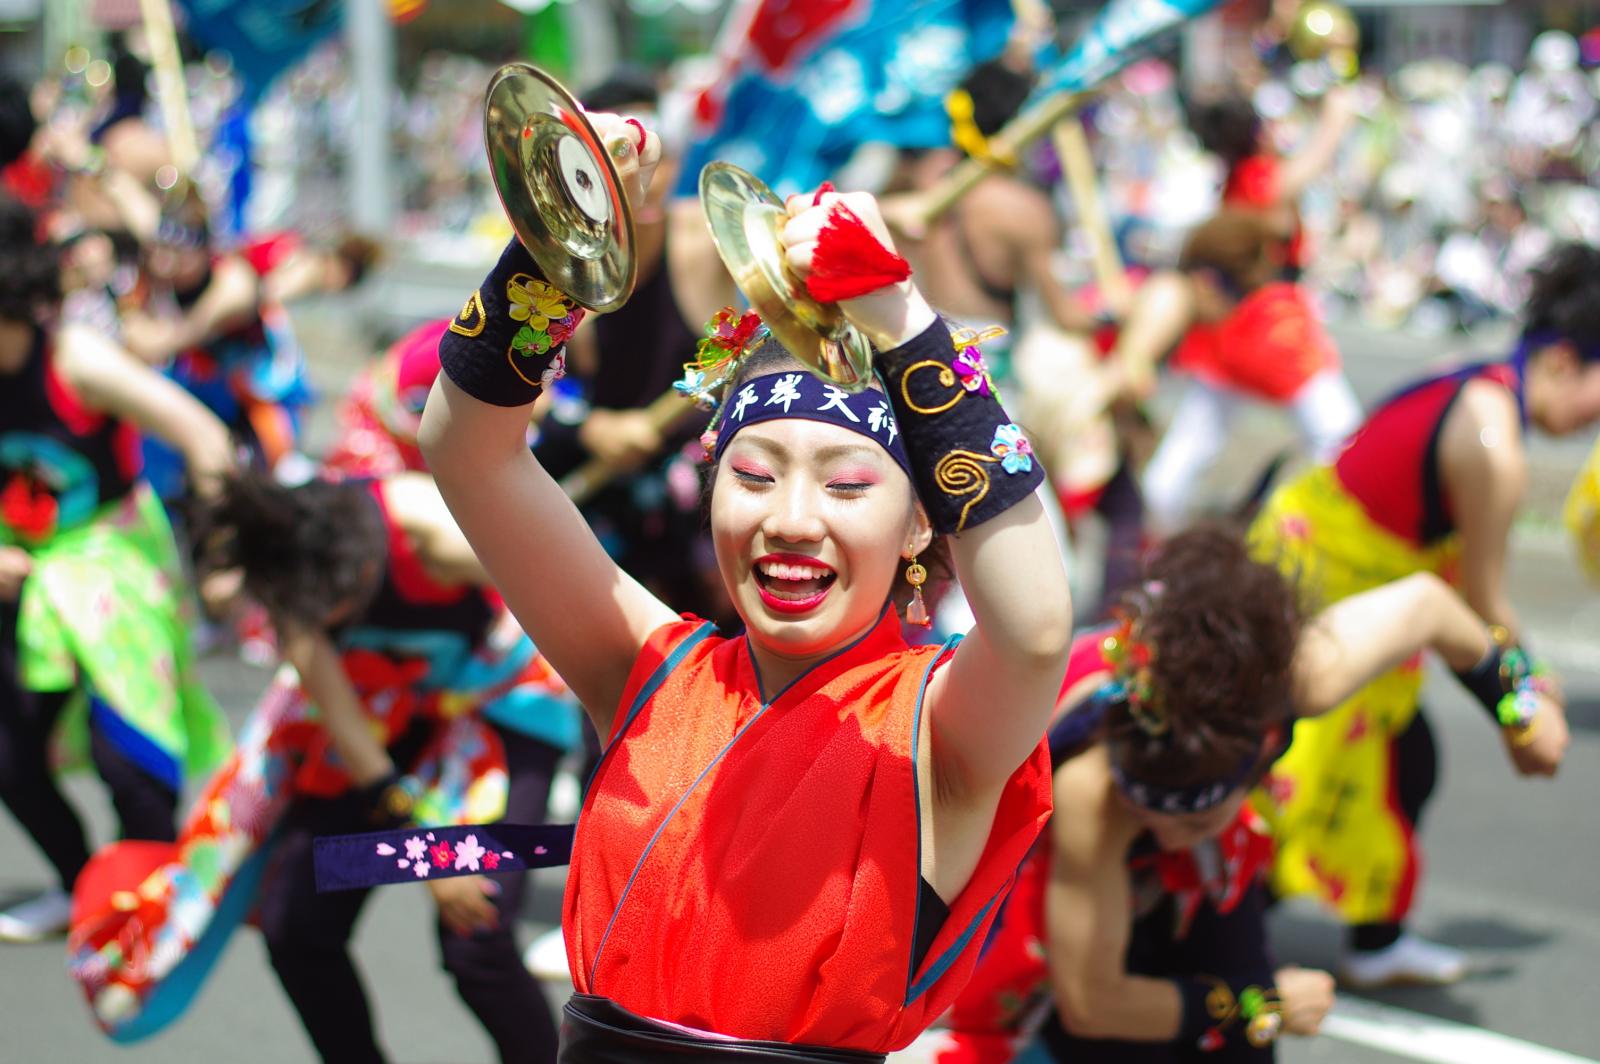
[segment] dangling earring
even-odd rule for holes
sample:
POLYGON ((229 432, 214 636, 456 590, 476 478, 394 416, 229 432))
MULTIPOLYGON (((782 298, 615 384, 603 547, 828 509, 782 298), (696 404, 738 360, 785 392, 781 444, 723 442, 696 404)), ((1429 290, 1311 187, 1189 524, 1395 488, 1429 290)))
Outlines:
POLYGON ((927 580, 927 571, 914 555, 905 572, 905 579, 913 587, 913 596, 906 609, 905 616, 906 623, 925 628, 932 626, 922 594, 922 586, 927 580))

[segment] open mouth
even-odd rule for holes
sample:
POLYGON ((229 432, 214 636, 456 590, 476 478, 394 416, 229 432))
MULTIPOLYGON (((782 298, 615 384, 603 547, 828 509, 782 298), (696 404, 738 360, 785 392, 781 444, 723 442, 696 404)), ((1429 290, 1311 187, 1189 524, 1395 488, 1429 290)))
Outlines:
POLYGON ((769 555, 758 560, 754 567, 754 575, 761 598, 768 606, 781 612, 805 612, 820 604, 837 578, 836 572, 830 567, 813 559, 800 556, 769 555))

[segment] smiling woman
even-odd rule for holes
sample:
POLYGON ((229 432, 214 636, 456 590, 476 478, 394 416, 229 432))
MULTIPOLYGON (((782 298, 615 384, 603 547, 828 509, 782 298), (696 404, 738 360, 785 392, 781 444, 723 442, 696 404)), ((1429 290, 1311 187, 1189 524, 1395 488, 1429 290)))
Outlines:
MULTIPOLYGON (((563 923, 576 995, 564 1011, 561 1059, 567 1063, 636 1060, 667 1051, 688 1059, 875 1061, 908 1043, 952 1001, 1050 805, 1042 737, 1065 664, 1072 617, 1062 562, 1034 491, 1043 478, 1024 439, 989 392, 962 384, 950 335, 908 279, 840 302, 841 311, 874 342, 886 388, 852 394, 803 372, 767 340, 731 384, 709 442, 716 462, 709 519, 720 571, 746 631, 729 639, 696 618, 680 618, 617 568, 521 440, 538 379, 560 364, 560 350, 525 364, 506 353, 512 330, 499 292, 537 267, 515 242, 468 306, 486 308, 484 328, 447 332, 420 440, 448 504, 514 612, 582 701, 607 745, 587 796, 573 852, 563 923), (910 648, 888 603, 900 569, 927 551, 936 533, 955 534, 954 561, 978 624, 963 642, 910 648)), ((821 193, 791 201, 781 239, 796 276, 846 245, 894 255, 872 198, 821 193)), ((619 170, 637 200, 661 150, 653 132, 623 152, 619 170)), ((636 140, 621 118, 592 115, 607 143, 636 140)))

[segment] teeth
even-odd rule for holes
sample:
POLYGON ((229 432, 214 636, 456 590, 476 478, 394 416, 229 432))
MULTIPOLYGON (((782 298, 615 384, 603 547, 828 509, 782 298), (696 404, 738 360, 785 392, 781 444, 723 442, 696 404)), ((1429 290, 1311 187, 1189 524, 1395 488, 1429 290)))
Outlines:
POLYGON ((826 578, 832 571, 828 569, 800 564, 783 563, 767 561, 759 563, 758 568, 761 573, 772 579, 790 581, 801 581, 826 578))

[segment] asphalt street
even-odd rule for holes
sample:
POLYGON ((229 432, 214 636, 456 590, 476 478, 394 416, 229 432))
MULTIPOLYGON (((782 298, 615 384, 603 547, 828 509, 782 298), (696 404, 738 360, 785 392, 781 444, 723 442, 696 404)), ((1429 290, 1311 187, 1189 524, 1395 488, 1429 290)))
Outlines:
MULTIPOLYGON (((1464 1064, 1546 1064, 1600 1057, 1600 835, 1593 816, 1600 803, 1600 594, 1581 580, 1554 522, 1560 499, 1588 441, 1534 442, 1532 505, 1514 538, 1513 599, 1525 618, 1530 641, 1561 670, 1570 695, 1574 740, 1564 771, 1555 783, 1516 780, 1495 736, 1447 678, 1435 677, 1428 700, 1443 753, 1443 779, 1423 831, 1429 854, 1415 929, 1471 951, 1478 965, 1474 978, 1452 988, 1397 990, 1345 1001, 1324 1038, 1286 1042, 1279 1057, 1286 1064, 1370 1064, 1419 1059, 1464 1064), (1489 1041, 1483 1030, 1518 1041, 1489 1041), (1539 1046, 1575 1055, 1540 1054, 1539 1046)), ((64 968, 61 942, 0 946, 1 1063, 120 1061, 124 1064, 271 1064, 311 1059, 309 1046, 271 973, 258 935, 239 932, 200 998, 169 1031, 136 1046, 114 1046, 97 1031, 64 968)), ((359 927, 354 948, 374 998, 384 1043, 395 1061, 405 1064, 461 1064, 492 1060, 492 1050, 438 964, 428 893, 419 887, 378 891, 359 927)), ((335 394, 358 362, 412 318, 453 312, 482 267, 473 263, 453 286, 394 267, 359 299, 309 305, 295 313, 326 395, 335 394)), ((1341 329, 1338 335, 1359 395, 1368 402, 1463 343, 1341 329)), ((1293 439, 1289 425, 1264 411, 1244 417, 1227 460, 1205 487, 1221 500, 1249 482, 1264 457, 1293 439)), ((1290 904, 1275 914, 1275 941, 1282 959, 1309 965, 1332 965, 1339 932, 1321 912, 1290 904)), ((46 867, 9 818, 0 815, 0 902, 19 899, 47 884, 46 867)), ((205 661, 204 673, 238 726, 265 685, 267 674, 221 654, 205 661)), ((522 919, 525 939, 558 920, 560 874, 543 872, 522 919)), ((108 839, 112 823, 103 793, 89 780, 70 784, 97 840, 108 839)))

